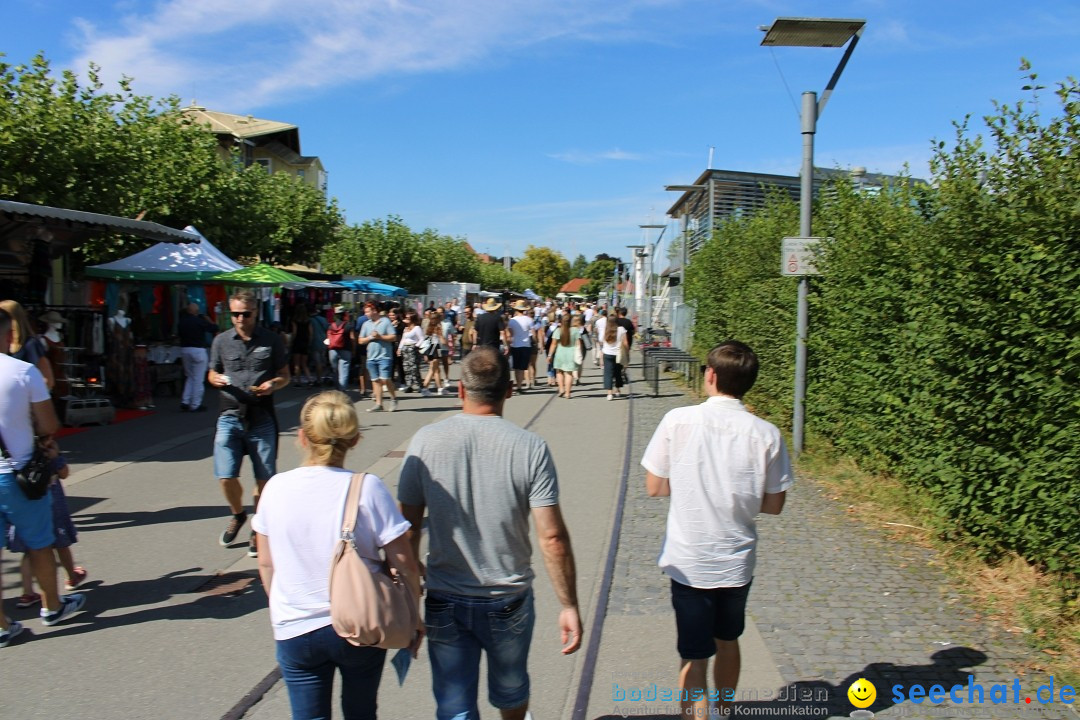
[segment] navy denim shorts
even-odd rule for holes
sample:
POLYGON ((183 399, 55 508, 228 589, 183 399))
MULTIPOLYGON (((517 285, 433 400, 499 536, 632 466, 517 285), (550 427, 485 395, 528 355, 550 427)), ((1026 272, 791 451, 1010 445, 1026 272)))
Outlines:
POLYGON ((743 632, 745 627, 745 610, 751 582, 743 586, 705 589, 691 587, 671 580, 672 605, 675 611, 678 638, 677 645, 680 657, 687 660, 706 659, 716 654, 715 639, 730 641, 736 640, 743 632))

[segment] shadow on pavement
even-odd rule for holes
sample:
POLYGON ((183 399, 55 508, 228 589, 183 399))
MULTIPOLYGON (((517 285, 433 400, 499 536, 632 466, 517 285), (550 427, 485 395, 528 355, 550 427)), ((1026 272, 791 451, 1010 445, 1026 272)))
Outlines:
MULTIPOLYGON (((151 607, 120 615, 106 614, 118 609, 160 604, 180 595, 190 595, 218 578, 215 574, 202 573, 203 568, 191 568, 172 572, 155 579, 122 582, 114 584, 86 584, 86 609, 71 619, 71 625, 64 624, 46 635, 38 636, 38 641, 126 626, 165 621, 213 619, 218 620, 238 618, 264 609, 268 603, 256 570, 230 573, 230 578, 242 580, 240 588, 223 594, 208 591, 197 595, 190 602, 151 607)), ((30 612, 30 618, 37 614, 37 610, 16 612, 30 612)))
MULTIPOLYGON (((876 700, 866 709, 876 714, 894 706, 893 685, 902 685, 905 693, 912 684, 920 684, 925 690, 936 684, 942 686, 948 699, 948 690, 955 685, 963 686, 962 697, 966 703, 969 671, 962 669, 982 664, 988 659, 985 653, 968 647, 952 647, 934 653, 927 665, 898 665, 891 663, 871 663, 859 672, 853 673, 836 685, 823 681, 799 681, 765 694, 768 699, 754 700, 755 689, 737 690, 732 716, 753 716, 792 720, 810 717, 821 718, 847 718, 854 709, 846 694, 852 683, 861 678, 869 680, 876 687, 876 700)), ((678 713, 678 702, 644 700, 613 702, 613 713, 596 717, 592 720, 614 720, 631 716, 636 719, 668 720, 678 713), (645 706, 650 705, 664 705, 664 709, 654 714, 637 714, 636 709, 648 711, 645 706)), ((989 704, 989 685, 984 685, 985 699, 989 704)))
POLYGON ((69 501, 72 510, 73 520, 79 532, 88 532, 146 526, 156 524, 185 522, 219 517, 224 519, 228 517, 228 511, 222 505, 208 506, 184 506, 151 511, 113 512, 85 512, 81 509, 101 500, 96 498, 86 498, 70 497, 69 501), (89 503, 83 502, 90 499, 89 503))

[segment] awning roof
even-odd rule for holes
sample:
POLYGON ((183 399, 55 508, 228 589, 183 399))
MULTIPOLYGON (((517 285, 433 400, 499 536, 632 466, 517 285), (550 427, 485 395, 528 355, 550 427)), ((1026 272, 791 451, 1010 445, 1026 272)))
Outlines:
POLYGON ((0 239, 21 230, 25 232, 28 227, 39 227, 48 231, 52 245, 61 252, 78 245, 96 234, 104 232, 122 233, 168 243, 200 243, 199 235, 171 228, 151 222, 95 213, 5 200, 0 200, 0 239))

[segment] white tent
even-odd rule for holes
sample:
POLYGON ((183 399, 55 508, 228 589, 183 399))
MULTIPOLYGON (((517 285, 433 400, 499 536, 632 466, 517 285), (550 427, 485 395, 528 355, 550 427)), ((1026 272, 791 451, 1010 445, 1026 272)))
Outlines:
POLYGON ((241 265, 222 253, 193 227, 188 225, 184 231, 198 235, 202 240, 197 243, 160 243, 123 259, 86 268, 86 276, 119 280, 160 282, 167 281, 179 282, 209 280, 219 274, 240 269, 241 265))

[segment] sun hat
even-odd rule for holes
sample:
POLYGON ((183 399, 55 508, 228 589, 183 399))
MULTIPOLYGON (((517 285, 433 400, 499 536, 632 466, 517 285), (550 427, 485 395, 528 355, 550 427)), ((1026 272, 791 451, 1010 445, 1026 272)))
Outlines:
POLYGON ((40 321, 47 324, 62 324, 66 323, 66 319, 61 316, 56 310, 50 310, 39 318, 40 321))
POLYGON ((512 308, 515 310, 522 311, 527 311, 529 308, 529 304, 524 300, 519 300, 512 304, 512 308))
POLYGON ((488 312, 498 311, 502 306, 502 303, 498 302, 495 297, 489 297, 483 302, 482 309, 488 312))

